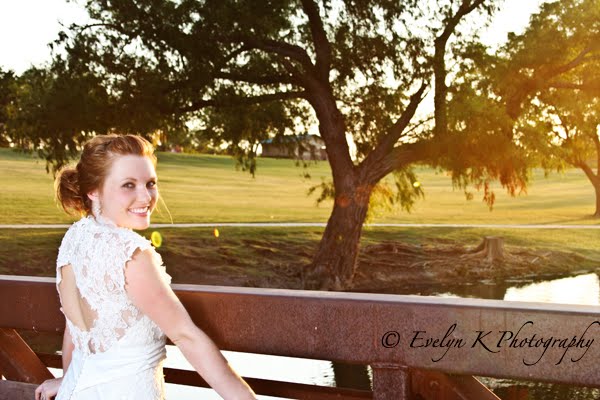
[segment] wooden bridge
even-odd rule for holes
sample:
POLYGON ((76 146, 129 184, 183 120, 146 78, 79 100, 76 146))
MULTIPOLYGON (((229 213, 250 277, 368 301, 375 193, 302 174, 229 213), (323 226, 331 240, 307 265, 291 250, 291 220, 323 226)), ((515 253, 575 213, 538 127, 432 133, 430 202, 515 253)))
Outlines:
MULTIPOLYGON (((172 284, 173 288, 195 322, 224 350, 325 360, 354 364, 370 365, 373 373, 372 390, 360 390, 244 377, 257 394, 299 399, 397 399, 486 400, 499 398, 473 376, 483 376, 600 387, 600 369, 596 366, 600 356, 600 312, 599 307, 413 296, 172 284)), ((34 352, 18 333, 17 329, 62 334, 65 324, 53 278, 0 275, 0 373, 5 379, 0 382, 0 400, 32 399, 35 386, 53 376, 47 368, 62 368, 60 355, 34 352)), ((196 372, 165 368, 166 383, 207 387, 206 383, 196 372)))

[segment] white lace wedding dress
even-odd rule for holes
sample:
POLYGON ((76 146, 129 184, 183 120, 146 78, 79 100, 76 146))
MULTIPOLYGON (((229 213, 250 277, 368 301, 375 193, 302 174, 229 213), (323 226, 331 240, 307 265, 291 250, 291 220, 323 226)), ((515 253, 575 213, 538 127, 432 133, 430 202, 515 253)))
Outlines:
POLYGON ((157 400, 165 398, 163 363, 166 357, 166 337, 157 325, 131 302, 124 287, 125 281, 124 268, 136 249, 151 249, 160 262, 163 279, 170 284, 171 279, 150 241, 130 229, 116 226, 110 219, 99 216, 97 220, 91 215, 82 218, 70 227, 63 238, 58 254, 56 283, 63 312, 75 347, 70 365, 64 375, 56 400, 96 400, 100 399, 123 400, 157 400), (89 330, 80 328, 66 316, 65 309, 66 303, 87 323, 89 330), (63 278, 63 270, 68 264, 72 270, 70 277, 74 277, 75 284, 69 287, 67 278, 64 287, 59 287, 63 278))

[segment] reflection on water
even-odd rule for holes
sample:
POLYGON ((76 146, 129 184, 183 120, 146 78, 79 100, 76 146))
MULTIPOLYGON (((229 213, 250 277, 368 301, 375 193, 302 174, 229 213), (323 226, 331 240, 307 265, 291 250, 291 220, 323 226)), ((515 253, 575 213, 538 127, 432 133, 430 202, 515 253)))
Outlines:
POLYGON ((560 303, 565 304, 600 305, 600 278, 595 272, 571 277, 536 282, 529 280, 515 280, 498 283, 491 282, 487 283, 455 285, 446 285, 442 288, 433 286, 405 288, 398 289, 390 288, 385 292, 391 294, 415 294, 427 296, 475 298, 514 301, 560 303))
MULTIPOLYGON (((240 376, 300 383, 317 384, 323 386, 334 386, 333 372, 329 361, 318 360, 244 353, 228 351, 221 351, 232 367, 240 376)), ((209 400, 221 398, 213 389, 199 388, 183 385, 167 384, 166 395, 167 399, 204 399, 209 400)), ((167 346, 167 358, 164 367, 194 370, 176 346, 167 346)), ((256 396, 260 399, 281 399, 273 396, 256 396)))
POLYGON ((596 273, 588 274, 542 282, 529 284, 522 287, 511 287, 506 290, 503 300, 519 301, 561 303, 568 304, 575 304, 596 305, 600 304, 600 289, 599 278, 596 273))
POLYGON ((595 400, 600 398, 600 389, 589 388, 585 387, 578 387, 570 385, 554 384, 531 382, 517 382, 509 380, 497 380, 480 378, 483 383, 493 388, 493 392, 502 399, 535 400, 595 400))

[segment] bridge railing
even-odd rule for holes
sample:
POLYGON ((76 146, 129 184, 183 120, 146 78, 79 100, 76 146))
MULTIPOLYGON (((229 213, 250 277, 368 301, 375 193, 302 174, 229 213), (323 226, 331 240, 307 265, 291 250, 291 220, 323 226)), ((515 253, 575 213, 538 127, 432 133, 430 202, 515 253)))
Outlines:
MULTIPOLYGON (((372 390, 349 389, 244 377, 258 394, 303 399, 477 399, 499 399, 473 376, 482 376, 600 387, 600 370, 596 365, 600 355, 600 312, 598 307, 490 300, 340 292, 329 292, 174 284, 173 288, 196 324, 208 334, 222 350, 315 359, 354 364, 370 365, 372 369, 372 390)), ((33 352, 16 329, 63 333, 65 323, 53 278, 0 275, 0 373, 6 380, 0 382, 0 399, 28 398, 36 384, 53 377, 48 368, 61 368, 61 355, 33 352)), ((206 383, 196 372, 165 368, 166 382, 207 387, 206 383)))

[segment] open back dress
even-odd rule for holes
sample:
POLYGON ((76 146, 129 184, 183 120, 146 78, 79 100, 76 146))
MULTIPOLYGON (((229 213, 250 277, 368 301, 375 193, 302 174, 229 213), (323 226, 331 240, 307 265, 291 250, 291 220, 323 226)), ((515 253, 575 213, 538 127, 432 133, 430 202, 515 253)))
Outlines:
POLYGON ((62 382, 55 400, 96 400, 103 399, 126 400, 157 400, 165 398, 163 363, 166 358, 166 337, 157 325, 131 302, 125 290, 125 266, 137 249, 151 249, 160 266, 163 279, 170 285, 171 278, 150 241, 129 228, 119 227, 106 217, 89 215, 72 224, 64 236, 59 249, 56 268, 56 283, 61 305, 74 346, 71 362, 64 373, 62 382))

